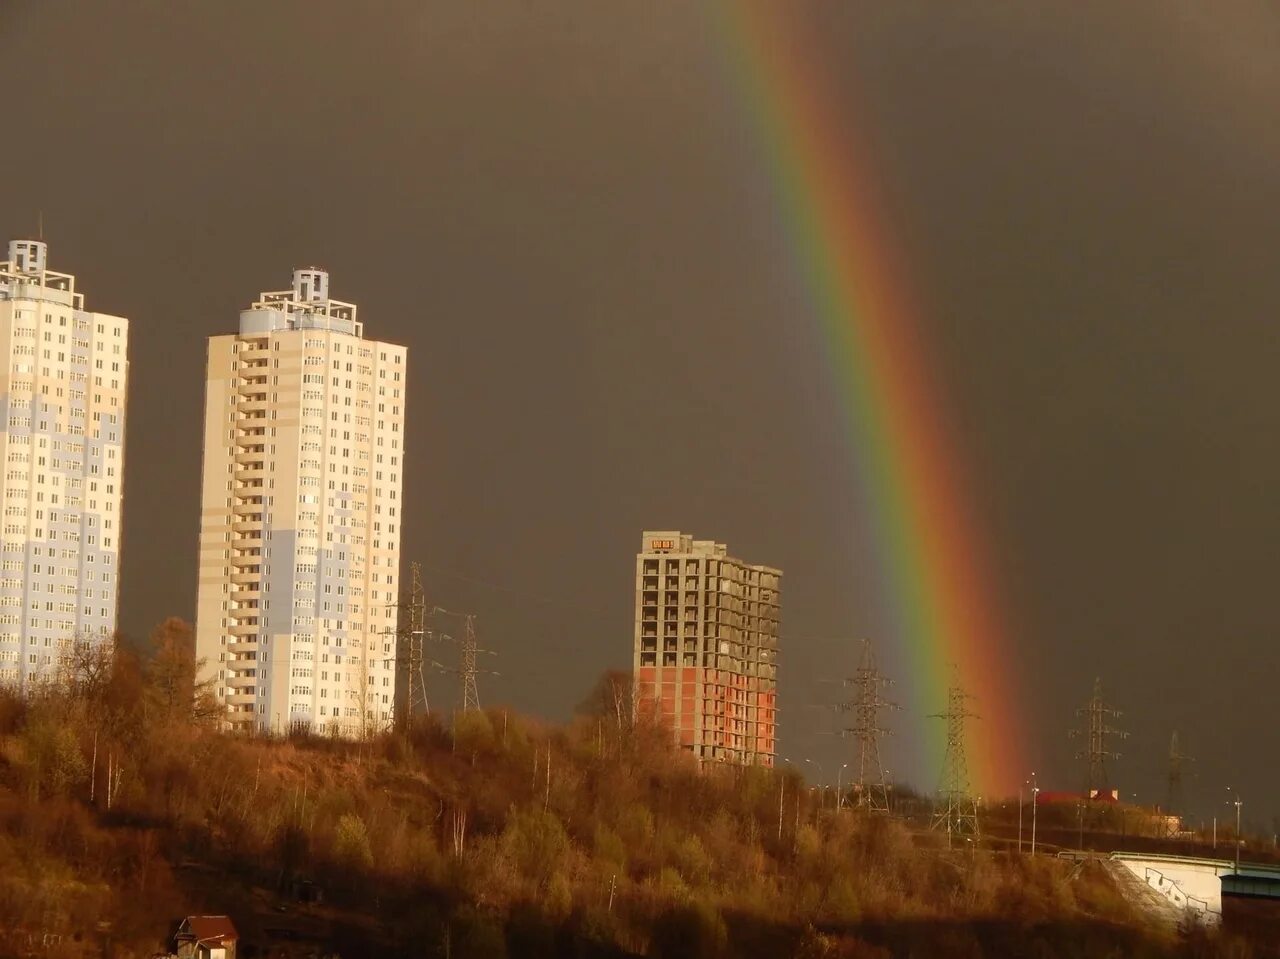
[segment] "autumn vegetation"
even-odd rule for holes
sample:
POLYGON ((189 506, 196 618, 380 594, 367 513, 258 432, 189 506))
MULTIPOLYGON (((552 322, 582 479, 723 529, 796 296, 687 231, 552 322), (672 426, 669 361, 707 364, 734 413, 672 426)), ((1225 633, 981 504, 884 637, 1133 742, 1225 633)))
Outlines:
POLYGON ((626 677, 607 674, 567 725, 550 726, 501 710, 464 715, 448 726, 428 717, 360 744, 298 736, 287 739, 233 737, 217 730, 217 708, 196 684, 190 629, 177 619, 158 626, 144 655, 118 644, 106 653, 79 652, 61 683, 36 695, 0 694, 0 954, 148 956, 163 948, 174 921, 190 913, 227 913, 242 930, 241 956, 311 954, 410 956, 918 957, 1250 956, 1245 945, 1151 928, 1128 906, 1103 869, 985 849, 947 850, 940 840, 901 821, 824 807, 798 776, 757 769, 701 768, 671 748, 666 732, 634 717, 626 677), (303 882, 324 891, 324 904, 298 903, 303 882))

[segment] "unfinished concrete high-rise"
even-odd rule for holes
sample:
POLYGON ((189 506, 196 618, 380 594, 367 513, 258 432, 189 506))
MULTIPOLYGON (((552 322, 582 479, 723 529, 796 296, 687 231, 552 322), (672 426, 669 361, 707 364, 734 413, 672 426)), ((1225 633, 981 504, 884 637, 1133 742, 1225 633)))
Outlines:
POLYGON ((777 731, 776 675, 781 570, 745 563, 730 556, 725 545, 675 531, 645 531, 636 563, 636 608, 633 664, 639 709, 669 725, 678 744, 703 760, 773 766, 777 731))
POLYGON ((239 332, 209 339, 196 646, 232 727, 284 732, 296 728, 352 737, 384 728, 393 720, 404 441, 406 348, 366 339, 355 305, 330 298, 327 272, 311 268, 295 270, 291 289, 265 293, 240 315, 239 332))

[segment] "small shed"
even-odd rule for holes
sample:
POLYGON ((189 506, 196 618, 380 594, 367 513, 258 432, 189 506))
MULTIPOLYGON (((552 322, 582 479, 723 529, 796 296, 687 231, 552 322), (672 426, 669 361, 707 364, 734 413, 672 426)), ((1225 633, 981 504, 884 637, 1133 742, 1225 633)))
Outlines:
POLYGON ((238 933, 230 918, 224 916, 190 916, 182 921, 175 936, 175 951, 179 959, 235 959, 238 933))

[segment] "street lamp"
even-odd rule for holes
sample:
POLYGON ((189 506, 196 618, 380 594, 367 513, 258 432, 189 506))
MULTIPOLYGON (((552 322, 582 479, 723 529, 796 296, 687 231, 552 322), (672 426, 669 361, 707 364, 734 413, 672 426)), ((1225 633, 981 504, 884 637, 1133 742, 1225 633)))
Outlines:
POLYGON ((1034 859, 1036 849, 1037 823, 1038 793, 1040 791, 1035 771, 1031 774, 1032 790, 1032 818, 1031 855, 1034 859))
POLYGON ((1019 784, 1018 801, 1018 850, 1020 856, 1023 848, 1023 788, 1027 783, 1024 781, 1019 784))
POLYGON ((1241 823, 1241 812, 1242 802, 1238 791, 1228 787, 1228 792, 1235 792, 1235 799, 1228 804, 1234 804, 1236 811, 1235 854, 1235 872, 1239 875, 1240 863, 1241 823))
POLYGON ((824 778, 822 768, 820 763, 806 758, 803 760, 805 764, 813 765, 818 771, 818 779, 820 780, 824 778))
POLYGON ((844 770, 848 768, 848 763, 843 763, 838 770, 837 797, 837 810, 842 809, 843 805, 842 776, 844 770))
MULTIPOLYGON (((778 832, 778 841, 781 842, 783 831, 783 815, 786 777, 785 771, 779 776, 780 788, 779 809, 778 832)), ((782 758, 782 762, 790 765, 791 761, 786 758, 782 758)))

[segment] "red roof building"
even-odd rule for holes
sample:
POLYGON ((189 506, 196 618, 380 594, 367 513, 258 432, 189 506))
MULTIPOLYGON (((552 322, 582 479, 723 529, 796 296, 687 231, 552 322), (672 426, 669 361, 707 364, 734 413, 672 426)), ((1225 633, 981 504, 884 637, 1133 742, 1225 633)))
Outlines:
POLYGON ((175 936, 175 951, 180 959, 235 959, 238 932, 228 916, 191 916, 183 920, 175 936))

